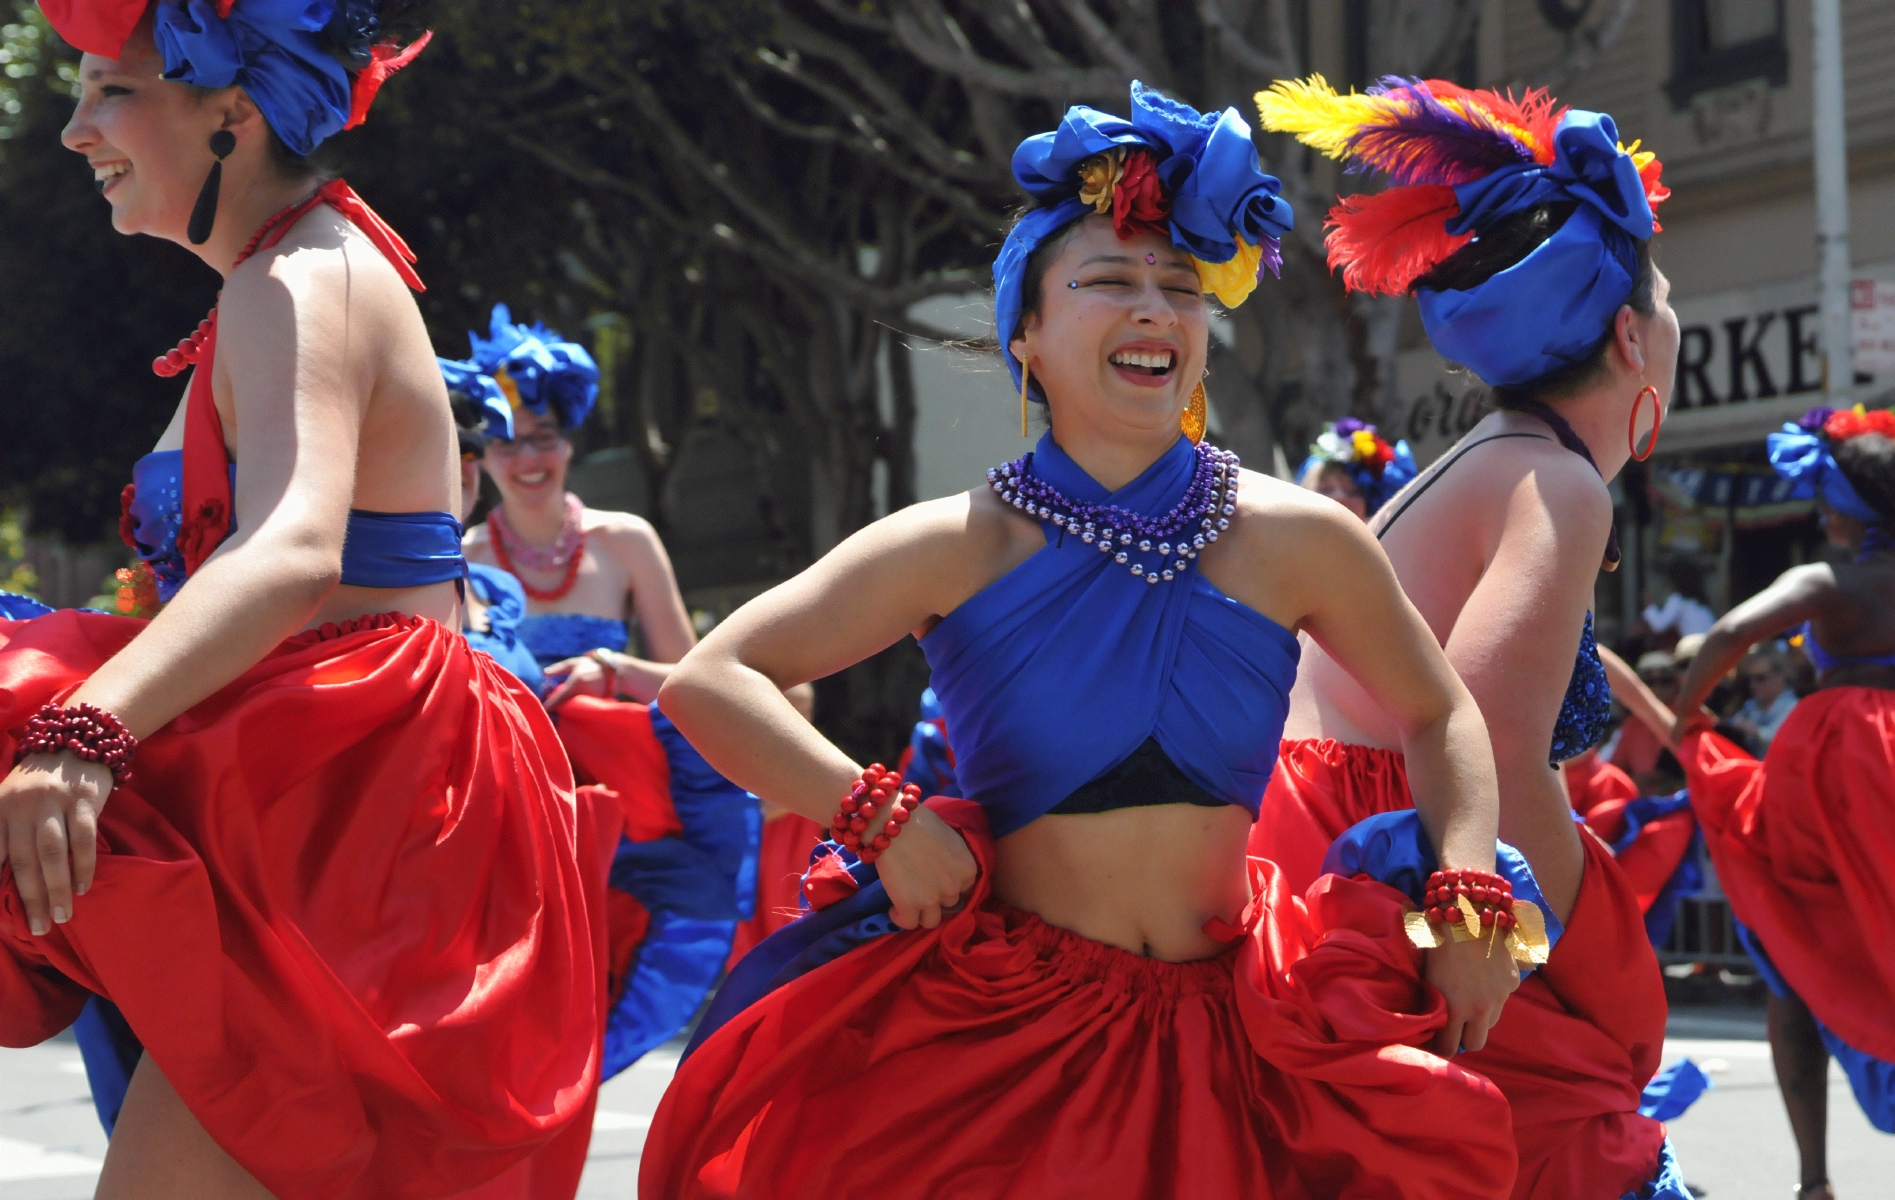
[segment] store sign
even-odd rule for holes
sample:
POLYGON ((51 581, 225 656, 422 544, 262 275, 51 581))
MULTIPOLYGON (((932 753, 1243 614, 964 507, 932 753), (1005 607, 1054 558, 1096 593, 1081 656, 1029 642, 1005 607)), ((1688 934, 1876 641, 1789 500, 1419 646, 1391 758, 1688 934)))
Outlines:
MULTIPOLYGON (((1815 280, 1806 279, 1673 301, 1680 322, 1680 344, 1672 407, 1673 414, 1692 413, 1685 424, 1749 426, 1748 406, 1818 393, 1823 385, 1815 280)), ((1398 416, 1383 428, 1384 436, 1407 438, 1420 462, 1431 461, 1468 431, 1483 415, 1484 386, 1468 372, 1450 371, 1442 357, 1426 346, 1400 354, 1397 363, 1398 416)), ((1869 280, 1855 285, 1858 372, 1895 375, 1895 283, 1869 280)), ((1895 278, 1895 263, 1864 270, 1895 278)))

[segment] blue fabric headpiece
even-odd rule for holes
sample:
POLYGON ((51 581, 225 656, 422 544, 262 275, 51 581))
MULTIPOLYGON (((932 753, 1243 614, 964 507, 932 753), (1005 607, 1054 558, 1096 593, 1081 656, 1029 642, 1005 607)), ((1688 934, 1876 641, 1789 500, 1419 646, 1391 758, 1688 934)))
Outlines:
POLYGON ((1038 205, 1014 224, 994 265, 996 334, 1015 386, 1021 382, 1021 366, 1008 345, 1022 318, 1024 273, 1028 259, 1044 240, 1093 210, 1079 199, 1079 163, 1116 146, 1141 147, 1152 151, 1157 175, 1171 206, 1168 224, 1172 245, 1206 264, 1229 263, 1239 255, 1238 237, 1262 251, 1261 264, 1276 272, 1281 261, 1277 241, 1295 222, 1290 205, 1279 196, 1280 180, 1262 172, 1249 126, 1233 108, 1205 115, 1133 82, 1130 121, 1083 105, 1069 108, 1057 130, 1026 138, 1013 155, 1013 175, 1038 205))
POLYGON ((1782 431, 1767 436, 1768 455, 1777 475, 1795 484, 1791 494, 1794 499, 1820 499, 1832 510, 1869 526, 1881 525, 1883 518, 1858 495, 1835 461, 1828 440, 1819 433, 1811 432, 1794 423, 1787 423, 1782 431))
MULTIPOLYGON (((227 17, 219 16, 216 0, 159 0, 155 16, 154 34, 164 62, 166 79, 206 88, 241 87, 292 153, 303 156, 348 124, 352 110, 352 82, 345 64, 337 58, 333 42, 319 37, 337 16, 338 0, 236 0, 227 17)), ((380 27, 372 5, 360 0, 343 0, 344 52, 365 55, 380 27)))
POLYGON ((1344 469, 1364 496, 1367 516, 1372 516, 1390 499, 1418 475, 1418 467, 1408 443, 1403 439, 1394 444, 1394 460, 1384 466, 1380 477, 1362 463, 1346 461, 1320 453, 1311 453, 1296 470, 1295 479, 1300 482, 1305 479, 1312 469, 1332 464, 1344 469))
POLYGON ((489 338, 469 333, 473 365, 491 377, 516 405, 542 415, 551 410, 563 429, 578 429, 594 407, 599 391, 599 370, 584 346, 562 340, 560 336, 537 323, 532 326, 512 324, 509 307, 498 303, 491 314, 489 338))
POLYGON ((511 441, 514 435, 512 406, 498 382, 474 363, 436 357, 448 391, 468 396, 477 407, 481 418, 480 428, 485 437, 511 441))
POLYGON ((1430 341, 1444 357, 1469 367, 1489 386, 1521 385, 1579 361, 1605 336, 1617 311, 1631 296, 1637 273, 1637 243, 1654 235, 1653 214, 1632 155, 1619 148, 1616 125, 1607 114, 1571 109, 1558 124, 1553 163, 1512 165, 1455 189, 1461 213, 1445 226, 1451 235, 1483 231, 1516 214, 1550 202, 1575 201, 1579 207, 1558 231, 1518 263, 1468 291, 1416 290, 1422 318, 1430 341))

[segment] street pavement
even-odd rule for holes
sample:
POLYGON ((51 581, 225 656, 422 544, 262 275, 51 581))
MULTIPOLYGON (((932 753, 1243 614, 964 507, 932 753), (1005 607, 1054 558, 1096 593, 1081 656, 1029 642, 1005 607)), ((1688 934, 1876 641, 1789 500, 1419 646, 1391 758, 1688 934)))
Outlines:
MULTIPOLYGON (((1712 1200, 1785 1200, 1796 1180, 1796 1160, 1765 1043, 1761 1009, 1674 1009, 1666 1043, 1665 1064, 1689 1055, 1711 1074, 1715 1087, 1670 1128, 1688 1180, 1712 1200)), ((0 1196, 7 1200, 80 1200, 91 1195, 106 1143, 93 1110, 77 1048, 70 1040, 58 1039, 28 1050, 0 1050, 0 1196)), ((602 1088, 588 1167, 579 1193, 583 1200, 633 1200, 638 1161, 650 1120, 674 1069, 682 1045, 675 1043, 659 1048, 602 1088)), ((1862 1116, 1839 1069, 1831 1072, 1830 1167, 1839 1200, 1857 1200, 1890 1194, 1890 1166, 1895 1163, 1895 1144, 1872 1128, 1862 1116)))

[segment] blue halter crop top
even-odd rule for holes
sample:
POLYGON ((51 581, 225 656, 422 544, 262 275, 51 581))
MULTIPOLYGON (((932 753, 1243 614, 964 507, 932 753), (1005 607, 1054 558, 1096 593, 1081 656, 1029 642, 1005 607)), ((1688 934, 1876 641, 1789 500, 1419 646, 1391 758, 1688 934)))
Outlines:
MULTIPOLYGON (((1554 767, 1589 750, 1603 740, 1610 723, 1612 697, 1603 663, 1598 652, 1592 611, 1586 613, 1576 660, 1556 721, 1549 752, 1549 763, 1554 767)), ((1467 444, 1404 494, 1403 502, 1376 533, 1379 541, 1391 527, 1454 463, 1477 446, 1492 441, 1519 438, 1548 440, 1535 433, 1503 433, 1467 444)))
POLYGON ((630 641, 629 627, 626 621, 583 614, 530 614, 520 620, 517 631, 519 638, 543 667, 568 659, 582 656, 595 649, 623 650, 630 641))
POLYGON ((1808 655, 1819 677, 1833 668, 1857 666, 1880 666, 1895 667, 1895 654, 1875 655, 1838 655, 1827 651, 1817 639, 1810 623, 1806 622, 1798 632, 1803 639, 1802 646, 1808 655))
MULTIPOLYGON (((1137 756, 1161 773, 1174 770, 1210 802, 1242 806, 1255 816, 1275 762, 1300 653, 1290 630, 1219 591, 1192 564, 1171 583, 1150 585, 1049 522, 1042 522, 1047 545, 949 614, 920 641, 954 745, 961 791, 986 809, 995 837, 1015 832, 1137 756)), ((1194 447, 1182 438, 1133 482, 1110 494, 1061 450, 1047 434, 1035 448, 1029 470, 1075 501, 1112 503, 1141 513, 1162 514, 1183 496, 1195 466, 1194 447)), ((1137 776, 1155 774, 1133 763, 1137 776)))
MULTIPOLYGON (((463 579, 465 563, 461 550, 459 520, 447 512, 383 513, 352 509, 349 514, 343 553, 341 582, 348 585, 383 588, 404 588, 463 579)), ((151 566, 161 600, 168 602, 185 583, 184 558, 177 544, 182 521, 182 450, 165 450, 146 455, 133 466, 134 497, 127 508, 135 551, 151 566)))

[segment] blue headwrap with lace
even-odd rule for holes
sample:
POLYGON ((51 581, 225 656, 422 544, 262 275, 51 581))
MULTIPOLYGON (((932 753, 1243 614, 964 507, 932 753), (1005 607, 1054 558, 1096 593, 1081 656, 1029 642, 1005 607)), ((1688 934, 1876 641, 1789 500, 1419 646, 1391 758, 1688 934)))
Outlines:
POLYGON ((1553 235, 1517 263, 1466 291, 1416 290, 1421 316, 1430 341, 1444 357, 1467 366, 1491 387, 1522 384, 1583 360, 1606 334, 1618 309, 1631 297, 1638 272, 1638 243, 1654 236, 1654 218, 1634 155, 1619 147, 1617 127, 1607 114, 1570 109, 1560 121, 1554 135, 1555 154, 1552 163, 1515 164, 1455 188, 1461 212, 1445 226, 1448 235, 1478 234, 1517 214, 1545 204, 1568 200, 1579 207, 1553 235))
POLYGON ((1829 439, 1823 434, 1823 426, 1834 410, 1817 407, 1796 423, 1786 423, 1780 431, 1767 436, 1768 455, 1777 475, 1793 483, 1792 497, 1796 499, 1819 499, 1832 510, 1869 526, 1879 526, 1885 518, 1859 496, 1835 461, 1829 439))
POLYGON ((1277 272, 1281 263, 1279 237, 1293 228, 1294 213, 1279 195, 1280 181, 1262 171, 1248 125, 1233 108, 1208 115, 1132 83, 1130 121, 1083 105, 1069 108, 1057 130, 1024 139, 1012 158, 1015 178, 1037 203, 1010 231, 994 264, 996 333, 1015 386, 1021 382, 1021 366, 1009 347, 1023 314, 1025 269, 1030 256, 1046 239, 1097 208, 1081 197, 1081 170, 1091 159, 1114 150, 1144 149, 1151 153, 1158 182, 1170 208, 1164 219, 1173 245, 1193 257, 1205 286, 1232 308, 1249 294, 1262 268, 1277 272))
POLYGON ((594 406, 599 392, 599 369, 582 345, 566 341, 539 323, 530 326, 512 323, 509 307, 498 303, 491 313, 489 337, 469 333, 472 353, 468 366, 492 379, 513 409, 524 408, 542 416, 550 410, 563 429, 573 430, 582 424, 594 406))

